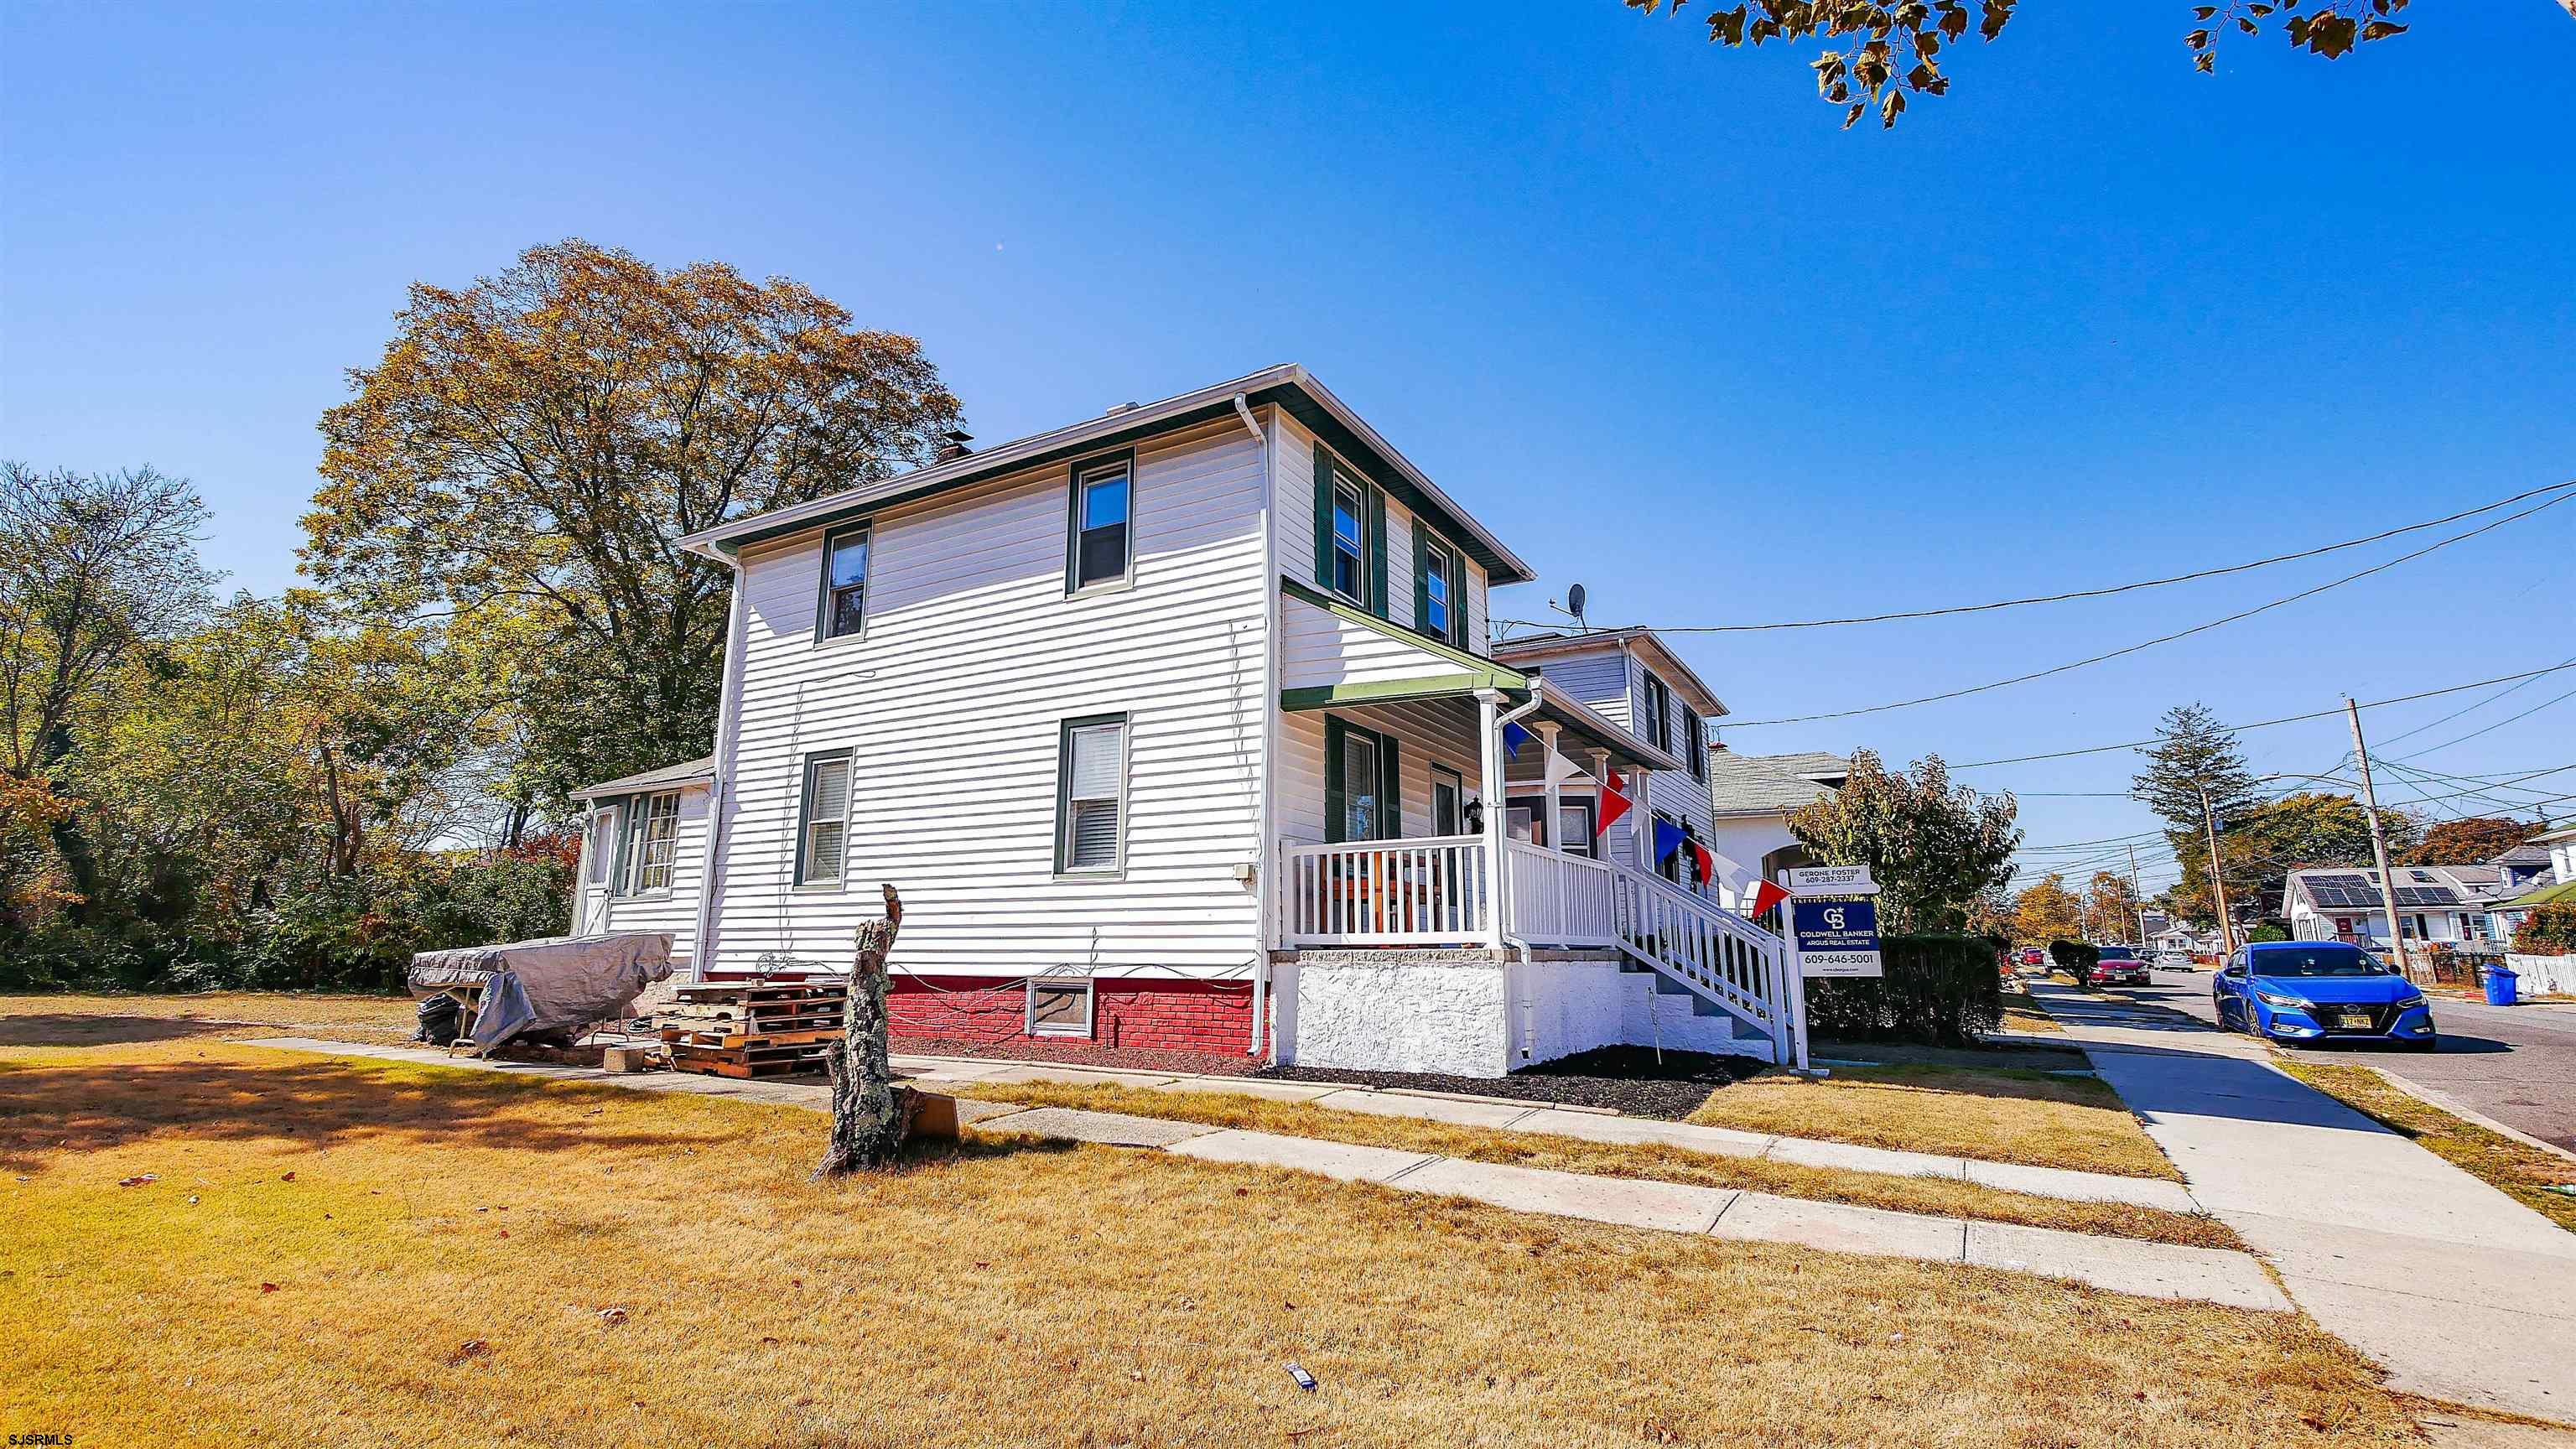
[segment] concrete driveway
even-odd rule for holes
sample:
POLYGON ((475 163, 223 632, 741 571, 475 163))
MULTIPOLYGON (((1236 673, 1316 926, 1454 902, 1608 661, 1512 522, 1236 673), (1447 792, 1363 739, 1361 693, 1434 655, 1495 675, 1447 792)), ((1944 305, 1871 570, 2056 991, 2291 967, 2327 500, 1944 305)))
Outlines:
POLYGON ((2576 1236, 2417 1145, 2274 1068, 2261 1042, 2222 1032, 2180 1010, 2182 987, 2170 1006, 2135 991, 2095 997, 2041 982, 2033 989, 2184 1174, 2194 1197, 2271 1262, 2294 1300, 2327 1328, 2389 1370, 2393 1388, 2434 1398, 2576 1424, 2576 1236))
MULTIPOLYGON (((2359 1063, 2379 1068, 2435 1095, 2551 1144, 2576 1151, 2576 1006, 2545 1004, 2504 1008, 2435 998, 2433 1010, 2439 1034, 2437 1052, 2422 1053, 2365 1044, 2283 1048, 2296 1059, 2330 1063, 2359 1063)), ((2158 971, 2153 986, 2120 988, 2108 994, 2143 1004, 2174 1009, 2204 1024, 2215 1025, 2209 998, 2209 974, 2158 971)))

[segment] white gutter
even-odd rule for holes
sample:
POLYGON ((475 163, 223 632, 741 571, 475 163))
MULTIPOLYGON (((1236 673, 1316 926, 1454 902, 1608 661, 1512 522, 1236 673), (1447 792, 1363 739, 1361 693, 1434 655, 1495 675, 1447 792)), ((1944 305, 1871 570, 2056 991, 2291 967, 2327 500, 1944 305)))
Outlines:
POLYGON ((1275 551, 1276 452, 1249 406, 1246 392, 1237 391, 1231 400, 1234 410, 1252 436, 1261 455, 1262 503, 1260 514, 1263 613, 1261 689, 1262 744, 1257 822, 1258 842, 1253 883, 1257 897, 1257 950, 1251 985, 1251 1017, 1246 1055, 1259 1058, 1264 1052, 1264 1026, 1276 917, 1276 844, 1273 833, 1273 795, 1278 729, 1277 653, 1279 597, 1275 551))
POLYGON ((705 981, 713 956, 713 930, 720 883, 721 849, 730 802, 747 616, 742 565, 730 559, 732 578, 712 777, 710 784, 691 960, 692 979, 705 981))

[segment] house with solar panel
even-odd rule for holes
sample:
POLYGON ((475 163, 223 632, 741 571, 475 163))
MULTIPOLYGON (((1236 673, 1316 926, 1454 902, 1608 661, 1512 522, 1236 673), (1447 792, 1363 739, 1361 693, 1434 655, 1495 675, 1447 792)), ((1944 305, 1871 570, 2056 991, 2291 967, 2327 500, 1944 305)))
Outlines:
POLYGON ((1699 724, 1724 709, 1710 687, 1646 635, 1494 644, 1487 591, 1535 577, 1524 558, 1303 367, 1282 366, 982 449, 956 446, 921 469, 713 526, 681 542, 731 575, 730 633, 712 757, 594 786, 578 914, 585 927, 671 929, 687 977, 846 970, 854 928, 881 913, 880 885, 900 890, 907 912, 891 964, 890 1015, 898 1038, 1067 1049, 1152 1048, 1326 1066, 1485 1075, 1597 1047, 1644 1042, 1784 1061, 1802 1032, 1802 993, 1778 938, 1734 912, 1656 846, 1710 829, 1699 724))
MULTIPOLYGON (((2517 893, 2504 870, 2492 865, 2394 867, 2393 882, 2399 927, 2407 944, 2444 945, 2458 951, 2479 954, 2501 953, 2506 935, 2499 932, 2498 911, 2517 893)), ((2385 952, 2390 942, 2379 871, 2328 866, 2289 872, 2283 889, 2282 912, 2295 939, 2342 941, 2385 952)))

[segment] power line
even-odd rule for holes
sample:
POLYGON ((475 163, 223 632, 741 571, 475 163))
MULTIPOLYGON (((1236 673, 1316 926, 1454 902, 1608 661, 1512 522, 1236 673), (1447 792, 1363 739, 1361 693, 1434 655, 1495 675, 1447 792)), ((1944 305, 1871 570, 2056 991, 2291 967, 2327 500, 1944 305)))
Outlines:
MULTIPOLYGON (((2528 685, 2531 681, 2527 679, 2508 686, 2487 697, 2446 715, 2390 737, 2382 743, 2383 747, 2425 732, 2475 711, 2528 685)), ((2576 657, 2567 662, 2576 663, 2576 657)))
MULTIPOLYGON (((2559 672, 2576 664, 2565 664, 2379 700, 2359 702, 2363 708, 2383 707, 2475 689, 2499 683, 2559 672)), ((2048 760, 2142 748, 2157 743, 2156 737, 2136 741, 1951 765, 1953 770, 2048 760)), ((2344 714, 2342 707, 2221 728, 2237 733, 2344 714)))
POLYGON ((2321 585, 2214 620, 2108 652, 2007 679, 1898 702, 1838 711, 1758 721, 1724 721, 1725 727, 1741 729, 1849 718, 1955 699, 2033 681, 2135 653, 2233 623, 2317 595, 2421 557, 2445 547, 2565 502, 2576 493, 2562 492, 2547 501, 2321 585))
POLYGON ((2411 760, 2448 748, 2515 722, 2576 696, 2576 689, 2468 733, 2399 758, 2411 760))
MULTIPOLYGON (((1819 628, 1946 616, 2101 597, 2239 573, 2355 547, 2454 522, 2544 494, 2576 486, 2574 479, 2533 489, 2440 518, 2410 524, 2362 537, 2242 563, 2098 588, 1972 604, 1834 618, 1742 624, 1653 626, 1660 633, 1727 633, 1819 628)), ((1535 621, 1504 619, 1496 623, 1544 628, 1556 627, 1535 621)))

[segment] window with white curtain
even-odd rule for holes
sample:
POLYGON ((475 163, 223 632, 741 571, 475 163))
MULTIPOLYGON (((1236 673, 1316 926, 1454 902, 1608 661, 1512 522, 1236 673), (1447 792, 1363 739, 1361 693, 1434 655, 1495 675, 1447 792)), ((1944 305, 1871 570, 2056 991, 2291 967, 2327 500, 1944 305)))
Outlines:
POLYGON ((1059 784, 1058 870, 1067 873, 1115 873, 1122 864, 1124 803, 1126 715, 1121 714, 1067 720, 1061 726, 1059 784))
POLYGON ((796 879, 798 885, 838 885, 845 875, 848 821, 851 799, 852 756, 845 750, 808 757, 803 785, 796 879))
POLYGON ((623 895, 642 895, 669 890, 677 846, 678 793, 668 792, 646 796, 634 806, 628 822, 623 895))

